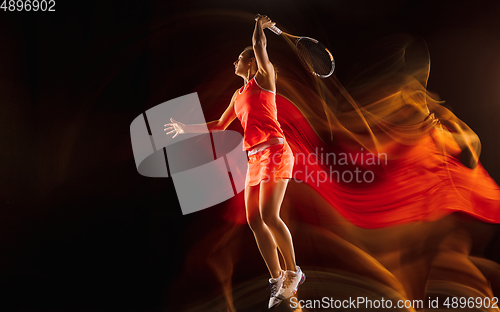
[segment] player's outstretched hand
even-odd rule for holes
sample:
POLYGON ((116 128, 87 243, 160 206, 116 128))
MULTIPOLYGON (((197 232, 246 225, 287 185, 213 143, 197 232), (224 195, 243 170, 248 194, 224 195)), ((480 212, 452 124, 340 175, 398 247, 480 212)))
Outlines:
POLYGON ((174 120, 173 118, 170 118, 171 123, 168 123, 163 126, 167 127, 163 130, 166 131, 170 131, 166 133, 168 135, 175 132, 174 136, 171 138, 174 138, 179 134, 185 133, 185 124, 182 123, 174 120))

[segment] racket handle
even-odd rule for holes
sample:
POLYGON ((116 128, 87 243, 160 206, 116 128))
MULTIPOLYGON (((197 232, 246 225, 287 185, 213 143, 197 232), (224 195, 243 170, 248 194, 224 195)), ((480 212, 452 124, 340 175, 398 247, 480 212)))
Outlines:
POLYGON ((282 32, 278 27, 274 26, 269 27, 267 28, 272 31, 274 33, 279 36, 279 34, 280 36, 282 32))
MULTIPOLYGON (((272 31, 274 33, 279 36, 282 32, 279 28, 275 26, 272 26, 267 28, 272 31)), ((257 14, 256 19, 257 21, 257 18, 262 16, 261 14, 257 14)))

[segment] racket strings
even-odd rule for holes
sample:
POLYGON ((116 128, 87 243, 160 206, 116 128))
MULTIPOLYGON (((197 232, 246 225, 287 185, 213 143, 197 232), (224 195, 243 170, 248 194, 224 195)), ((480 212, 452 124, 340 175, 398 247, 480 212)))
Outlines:
POLYGON ((297 52, 300 57, 309 69, 311 71, 315 74, 321 77, 325 77, 329 76, 333 72, 334 66, 334 62, 333 58, 325 46, 311 38, 300 38, 296 43, 297 52))

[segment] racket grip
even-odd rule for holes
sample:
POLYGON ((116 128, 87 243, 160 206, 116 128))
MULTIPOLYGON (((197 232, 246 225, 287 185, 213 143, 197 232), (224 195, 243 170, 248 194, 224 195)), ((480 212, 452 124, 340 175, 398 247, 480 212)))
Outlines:
POLYGON ((267 28, 272 31, 274 33, 279 36, 279 34, 280 36, 282 32, 278 27, 274 26, 271 26, 267 28))

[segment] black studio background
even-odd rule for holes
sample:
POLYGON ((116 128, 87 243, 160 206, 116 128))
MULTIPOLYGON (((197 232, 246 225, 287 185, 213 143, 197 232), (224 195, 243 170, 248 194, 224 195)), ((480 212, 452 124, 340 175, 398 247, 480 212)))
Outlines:
MULTIPOLYGON (((406 1, 402 0, 378 1, 228 1, 86 1, 70 2, 56 1, 55 12, 0 12, 0 172, 2 179, 0 195, 0 305, 6 306, 1 311, 162 311, 169 309, 165 299, 172 280, 183 266, 185 252, 201 233, 184 231, 194 216, 182 216, 171 179, 143 178, 136 170, 130 141, 129 126, 134 118, 149 108, 176 97, 193 92, 207 76, 219 71, 226 72, 233 90, 241 84, 239 78, 232 76, 232 63, 245 43, 249 43, 253 27, 251 19, 245 23, 237 22, 238 17, 260 13, 268 15, 292 33, 308 35, 325 43, 333 52, 337 62, 336 75, 342 81, 347 78, 371 42, 394 33, 410 33, 424 38, 429 46, 431 61, 430 90, 439 94, 449 107, 480 136, 483 146, 481 161, 492 177, 500 182, 499 152, 500 82, 500 1, 406 1)), ((230 98, 221 98, 217 109, 204 111, 208 121, 219 117, 230 98)), ((498 240, 492 240, 486 256, 499 262, 498 240)), ((198 213, 196 217, 218 213, 215 207, 198 213)))

